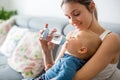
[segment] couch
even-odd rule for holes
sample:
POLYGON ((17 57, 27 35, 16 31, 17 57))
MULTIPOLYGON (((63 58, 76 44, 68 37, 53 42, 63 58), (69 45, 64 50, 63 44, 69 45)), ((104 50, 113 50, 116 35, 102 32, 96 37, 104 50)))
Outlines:
MULTIPOLYGON (((22 75, 20 71, 16 71, 16 68, 14 68, 14 69, 10 67, 8 63, 9 61, 9 59, 13 53, 15 54, 16 47, 17 49, 19 45, 20 47, 20 43, 21 41, 26 42, 26 41, 27 40, 30 40, 28 38, 32 37, 32 33, 30 36, 30 32, 35 32, 39 33, 39 31, 41 28, 42 30, 46 23, 50 24, 49 25, 49 29, 51 29, 55 27, 56 29, 57 27, 57 31, 64 36, 66 36, 66 35, 69 31, 74 29, 69 23, 68 25, 68 21, 66 19, 53 17, 44 17, 46 16, 38 17, 22 16, 15 16, 12 18, 14 21, 14 25, 13 23, 10 28, 10 24, 9 27, 8 32, 6 32, 4 40, 2 44, 0 46, 0 80, 20 80, 22 79, 24 75, 22 75), (7 39, 10 32, 13 27, 18 27, 22 30, 15 31, 11 34, 13 35, 18 32, 20 32, 19 34, 23 33, 21 34, 23 35, 19 37, 19 40, 13 41, 17 43, 14 45, 13 45, 14 43, 12 42, 12 46, 9 46, 7 50, 11 53, 9 55, 6 51, 6 54, 3 50, 5 49, 1 46, 3 46, 5 42, 4 41, 7 39), (25 39, 21 40, 26 34, 26 33, 28 34, 29 32, 29 37, 25 38, 25 39), (11 50, 11 51, 9 50, 10 48, 11 50)), ((101 25, 106 29, 108 29, 114 32, 119 34, 120 36, 120 24, 110 23, 100 22, 101 25)), ((62 46, 56 45, 54 51, 53 49, 54 60, 58 54, 61 47, 62 46)), ((40 70, 39 73, 40 74, 41 74, 44 67, 43 65, 41 72, 40 70)), ((37 46, 32 46, 33 51, 37 46)), ((120 68, 120 62, 119 60, 118 68, 120 68)), ((31 42, 30 44, 34 43, 35 42, 31 42)), ((14 64, 10 66, 16 65, 14 64)), ((32 40, 34 40, 33 38, 32 40)), ((6 46, 8 46, 7 44, 6 46)), ((39 56, 41 56, 40 54, 39 56)), ((28 41, 27 42, 30 42, 28 41)))

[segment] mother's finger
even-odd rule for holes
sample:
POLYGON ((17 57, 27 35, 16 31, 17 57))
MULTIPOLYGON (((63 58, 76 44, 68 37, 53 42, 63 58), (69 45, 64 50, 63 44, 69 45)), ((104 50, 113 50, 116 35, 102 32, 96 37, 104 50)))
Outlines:
POLYGON ((53 35, 56 31, 57 33, 57 29, 55 27, 54 30, 53 28, 49 34, 49 35, 53 35))
POLYGON ((43 28, 41 31, 40 29, 40 34, 43 34, 44 30, 43 28))

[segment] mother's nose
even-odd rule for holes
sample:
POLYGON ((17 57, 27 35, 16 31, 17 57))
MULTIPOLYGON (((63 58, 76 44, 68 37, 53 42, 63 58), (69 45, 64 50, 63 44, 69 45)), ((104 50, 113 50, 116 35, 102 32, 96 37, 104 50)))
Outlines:
POLYGON ((69 21, 69 23, 73 25, 73 27, 75 23, 76 25, 76 19, 72 18, 70 18, 69 21))

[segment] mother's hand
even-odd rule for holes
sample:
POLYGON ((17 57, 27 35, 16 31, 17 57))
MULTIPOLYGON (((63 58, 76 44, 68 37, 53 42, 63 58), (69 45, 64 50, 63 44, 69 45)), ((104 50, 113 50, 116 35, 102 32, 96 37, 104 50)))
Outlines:
MULTIPOLYGON (((54 61, 53 57, 52 52, 54 48, 55 44, 51 43, 50 41, 52 40, 54 32, 56 32, 56 29, 51 30, 51 31, 47 36, 45 40, 44 38, 43 40, 42 35, 44 31, 44 29, 42 30, 40 30, 40 36, 39 40, 41 44, 42 48, 42 52, 44 60, 45 66, 45 70, 46 70, 51 67, 54 63, 54 61), (50 66, 49 67, 49 65, 50 65, 50 66)), ((48 24, 46 24, 45 28, 49 27, 48 26, 48 24)))
MULTIPOLYGON (((55 44, 51 43, 50 41, 52 40, 53 36, 53 35, 57 30, 56 29, 52 29, 50 33, 47 35, 46 39, 43 39, 42 36, 43 32, 44 34, 44 29, 43 29, 41 30, 40 31, 40 36, 39 40, 41 44, 43 51, 48 51, 49 50, 50 51, 54 49, 55 44)), ((45 28, 48 28, 48 24, 47 25, 46 23, 45 28)))

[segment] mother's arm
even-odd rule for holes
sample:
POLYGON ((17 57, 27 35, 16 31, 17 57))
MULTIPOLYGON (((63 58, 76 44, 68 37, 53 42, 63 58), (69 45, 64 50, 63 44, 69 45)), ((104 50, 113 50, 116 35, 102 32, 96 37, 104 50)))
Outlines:
POLYGON ((77 72, 75 75, 74 80, 91 80, 100 72, 109 64, 110 64, 110 63, 115 57, 119 55, 120 51, 120 37, 117 35, 113 33, 110 33, 103 41, 101 45, 95 54, 82 68, 78 71, 77 72))

